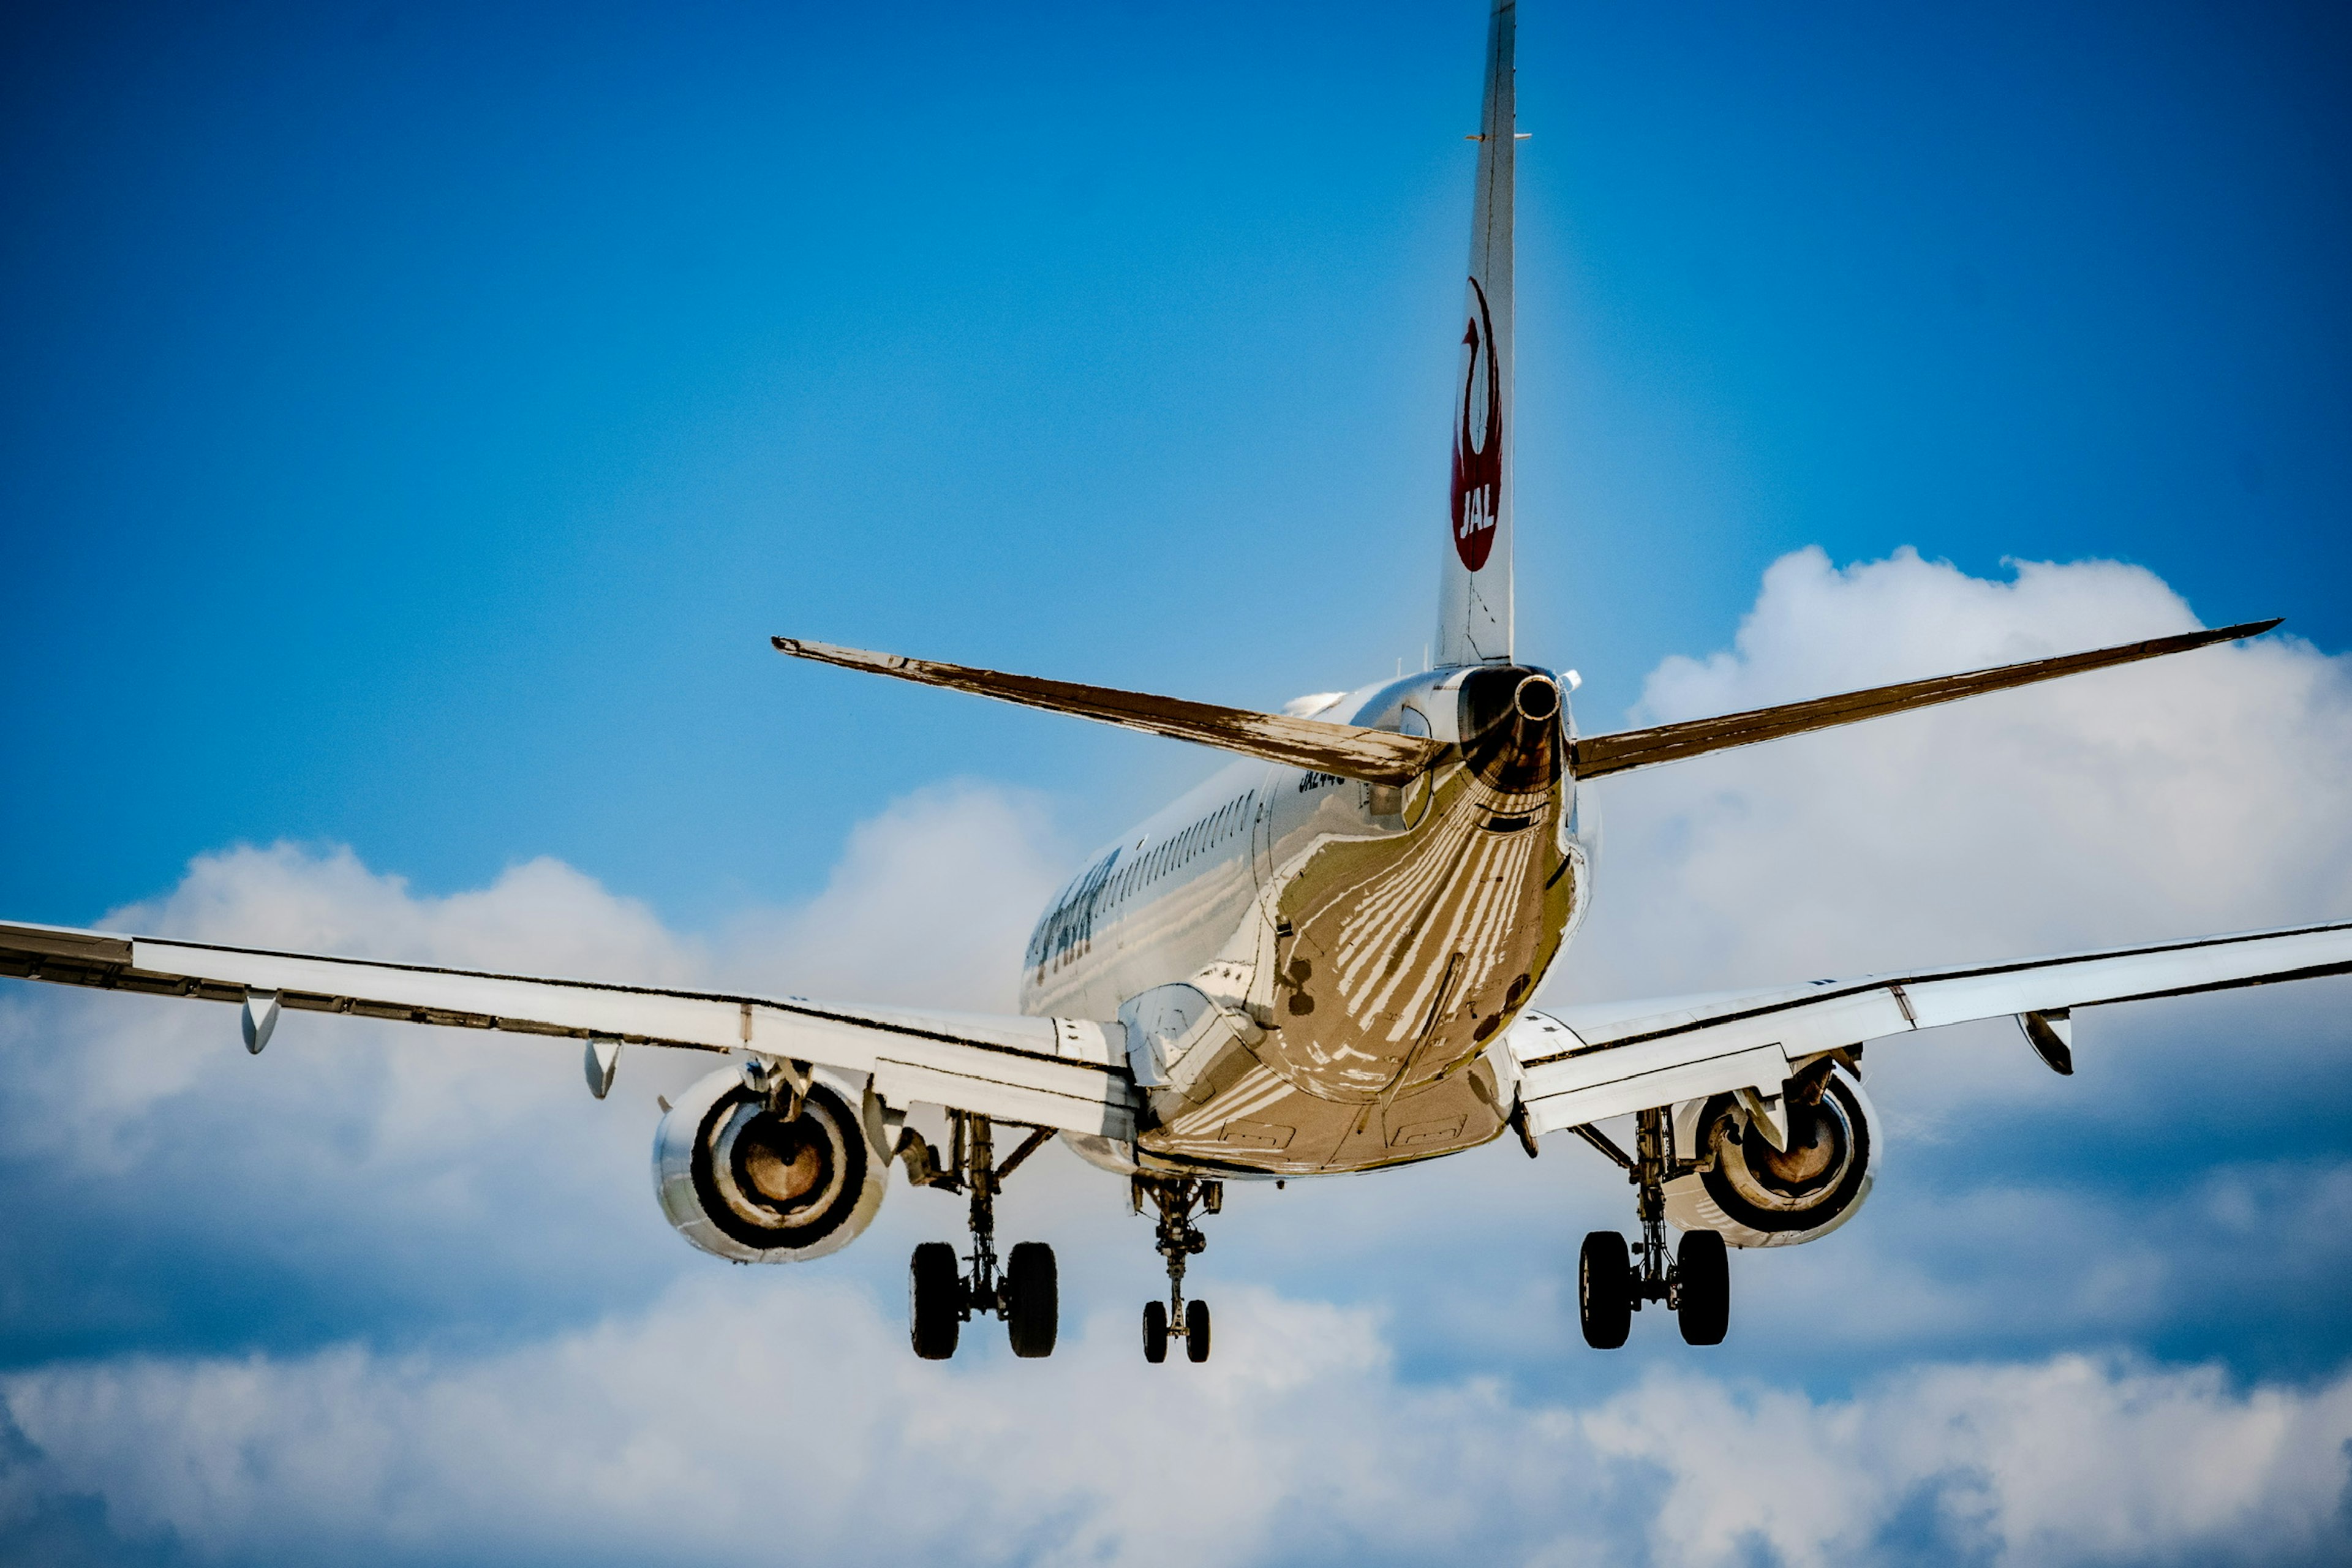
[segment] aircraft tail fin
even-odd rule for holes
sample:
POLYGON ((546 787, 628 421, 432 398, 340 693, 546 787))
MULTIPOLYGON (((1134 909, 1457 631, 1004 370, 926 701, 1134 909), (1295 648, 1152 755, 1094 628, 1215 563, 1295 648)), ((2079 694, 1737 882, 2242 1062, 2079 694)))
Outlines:
POLYGON ((1440 667, 1512 660, 1513 651, 1512 509, 1509 436, 1512 428, 1513 220, 1516 144, 1515 81, 1515 0, 1493 0, 1478 147, 1460 375, 1454 409, 1449 546, 1443 558, 1439 625, 1433 660, 1440 667))

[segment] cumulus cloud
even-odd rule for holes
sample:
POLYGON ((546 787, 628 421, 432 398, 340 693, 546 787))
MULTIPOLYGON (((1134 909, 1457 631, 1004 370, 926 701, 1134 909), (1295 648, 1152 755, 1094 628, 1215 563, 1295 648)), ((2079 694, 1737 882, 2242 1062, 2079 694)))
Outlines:
POLYGON ((1070 852, 1055 833, 1044 802, 1036 796, 965 782, 929 789, 897 802, 856 828, 824 892, 803 907, 746 912, 728 930, 723 966, 741 985, 772 988, 780 974, 818 994, 962 1010, 1015 1011, 1021 956, 1031 924, 1066 874, 1070 852))
MULTIPOLYGON (((1603 781, 1605 837, 1594 917, 1551 983, 1554 998, 1661 995, 2088 949, 2352 916, 2352 664, 2276 632, 2260 639, 2067 679, 1603 781)), ((2146 569, 2113 563, 2017 563, 2009 580, 1982 580, 1908 552, 1839 569, 1815 548, 1775 562, 1730 647, 1705 658, 1668 658, 1651 675, 1631 722, 1670 721, 2178 632, 2200 624, 2183 599, 2146 569)), ((2342 981, 2199 1004, 2091 1010, 2076 1019, 2082 1078, 2063 1081, 2026 1068, 2010 1025, 1981 1025, 1876 1047, 1891 1125, 1907 1137, 1977 1136, 1985 1115, 2068 1101, 2094 1117, 2112 1107, 2145 1121, 2178 1117, 2191 1092, 2233 1094, 2260 1082, 2276 1104, 2294 1074, 2331 1073, 2351 1042, 2342 1024, 2342 981), (2222 1031, 2231 1059, 2181 1027, 2189 1018, 2222 1031)))
POLYGON ((1506 1559, 1712 1564, 1770 1559, 1801 1568, 1927 1546, 1995 1563, 2294 1561, 2341 1544, 2352 1380, 2239 1390, 2210 1367, 2175 1372, 2093 1358, 1904 1372, 1841 1401, 1675 1372, 1586 1406, 1517 1401, 1493 1381, 1402 1382, 1371 1315, 1252 1291, 1230 1299, 1231 1349, 1202 1368, 1142 1365, 1123 1323, 1102 1314, 1044 1367, 996 1356, 950 1369, 912 1362, 870 1300, 835 1286, 768 1278, 743 1289, 682 1288, 646 1312, 488 1357, 387 1356, 348 1345, 293 1359, 124 1360, 0 1376, 0 1398, 30 1457, 0 1470, 0 1522, 94 1499, 128 1540, 166 1540, 205 1560, 541 1556, 604 1563, 688 1556, 752 1562, 903 1562, 916 1557, 1117 1564, 1506 1559))
MULTIPOLYGON (((2352 668, 2284 635, 2262 639, 2081 677, 1626 776, 1601 785, 1607 835, 1597 912, 1572 975, 1586 992, 1631 983, 1680 990, 1992 958, 2352 914, 2352 668)), ((2147 570, 2112 563, 2018 563, 2010 582, 1979 580, 1908 552, 1841 570, 1810 549, 1773 563, 1731 649, 1704 659, 1669 658, 1650 677, 1633 722, 1666 721, 2178 632, 2199 624, 2186 603, 2147 570)))
MULTIPOLYGON (((1872 1053, 1873 1087, 1895 1137, 1871 1212, 1821 1246, 1738 1261, 1733 1342, 1697 1359, 1653 1321, 1615 1358, 1576 1345, 1569 1278, 1579 1231, 1629 1223, 1622 1184, 1569 1147, 1529 1167, 1512 1147, 1363 1181, 1234 1194, 1193 1278, 1219 1308, 1218 1357, 1206 1368, 1143 1366, 1131 1321, 1158 1263, 1114 1184, 1049 1153, 1007 1194, 1007 1226, 1062 1247, 1068 1338, 1051 1363, 911 1361, 896 1314, 907 1246, 959 1229, 951 1200, 899 1188, 862 1245, 807 1272, 727 1269, 669 1234, 646 1190, 652 1103, 708 1065, 632 1052, 613 1101, 588 1100, 572 1051, 548 1042, 291 1015, 262 1059, 246 1058, 229 1008, 17 986, 0 994, 0 1197, 14 1216, 0 1307, 0 1556, 84 1531, 97 1561, 146 1550, 202 1560, 641 1561, 650 1555, 1160 1561, 1821 1562, 1944 1556, 2015 1563, 2306 1558, 2342 1549, 2348 1341, 2328 1308, 2352 1281, 2343 982, 2085 1015, 2078 1079, 2050 1078, 2010 1037, 1948 1032, 1872 1053)), ((2277 638, 1610 781, 1600 909, 1558 987, 1579 994, 1657 994, 2343 915, 2352 896, 2352 711, 2344 662, 2277 638)), ((1009 1006, 1020 942, 1067 859, 1043 802, 967 782, 894 802, 857 831, 819 897, 688 935, 569 866, 537 860, 466 894, 425 898, 344 849, 240 848, 202 858, 169 895, 110 918, 117 927, 417 961, 985 1008, 1009 1006)), ((1777 563, 1730 650, 1655 671, 1637 718, 1675 718, 2181 629, 2189 606, 2136 567, 2028 564, 1990 582, 1907 554, 1840 570, 1811 552, 1777 563)))
MULTIPOLYGON (((613 1100, 598 1104, 582 1088, 576 1048, 533 1037, 425 1029, 299 1012, 286 1016, 263 1058, 247 1058, 227 1006, 17 985, 0 997, 0 1177, 17 1215, 12 1268, 0 1276, 0 1325, 17 1350, 79 1347, 104 1334, 263 1342, 348 1331, 420 1332, 451 1319, 535 1324, 647 1299, 698 1258, 670 1234, 650 1200, 646 1156, 658 1094, 674 1094, 717 1065, 698 1054, 627 1050, 613 1100)), ((510 868, 486 889, 425 897, 341 848, 239 847, 199 858, 170 894, 107 917, 118 929, 433 963, 982 1007, 1004 1004, 1032 891, 1059 875, 1058 858, 1036 802, 985 788, 950 785, 898 802, 861 830, 828 886, 805 906, 752 912, 711 936, 681 935, 574 868, 544 859, 510 868)))
POLYGON ((2311 1388, 2235 1389, 2212 1367, 2166 1372, 2072 1354, 2029 1365, 1927 1367, 1883 1379, 1853 1399, 1820 1404, 1789 1393, 1668 1373, 1583 1418, 1580 1430, 1602 1456, 1649 1460, 1671 1478, 1650 1537, 1660 1560, 1696 1563, 1739 1563, 1758 1545, 1791 1568, 1846 1561, 1886 1546, 1906 1512, 1926 1508, 1930 1532, 1952 1555, 2007 1563, 2310 1561, 2346 1540, 2342 1516, 2352 1439, 2352 1376, 2311 1388))

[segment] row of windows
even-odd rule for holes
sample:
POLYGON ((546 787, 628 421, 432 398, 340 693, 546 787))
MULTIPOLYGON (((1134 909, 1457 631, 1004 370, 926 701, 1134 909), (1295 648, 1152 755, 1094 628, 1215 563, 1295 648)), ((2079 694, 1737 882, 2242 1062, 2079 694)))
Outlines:
POLYGON ((1090 947, 1098 912, 1121 903, 1146 886, 1227 840, 1246 826, 1255 797, 1246 795, 1229 803, 1139 857, 1120 864, 1126 851, 1117 848, 1085 871, 1034 934, 1026 960, 1041 980, 1048 968, 1058 968, 1085 955, 1090 947))
POLYGON ((1115 904, 1166 873, 1181 868, 1202 854, 1222 843, 1245 824, 1253 797, 1244 795, 1166 840, 1128 866, 1114 878, 1108 890, 1108 900, 1115 904))

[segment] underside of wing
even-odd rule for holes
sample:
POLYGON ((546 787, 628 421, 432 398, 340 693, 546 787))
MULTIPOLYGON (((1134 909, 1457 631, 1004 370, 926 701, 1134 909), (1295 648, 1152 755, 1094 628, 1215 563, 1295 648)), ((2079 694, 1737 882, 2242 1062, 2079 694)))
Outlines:
POLYGON ((1531 1131, 1553 1131, 1707 1095, 1749 1089, 1769 1097, 1809 1058, 1880 1037, 2001 1016, 2043 1018, 2075 1008, 2352 973, 2352 921, 1967 967, 1915 971, 1758 991, 1559 1007, 1523 1015, 1506 1039, 1522 1074, 1520 1095, 1531 1131))
POLYGON ((1444 749, 1438 742, 1384 731, 966 667, 776 636, 772 646, 793 657, 959 690, 1204 744, 1286 764, 1377 784, 1403 784, 1421 774, 1444 749))
POLYGON ((1011 1121, 1127 1140, 1132 1137, 1136 1100, 1119 1026, 1084 1020, 943 1014, 469 971, 37 926, 0 924, 0 974, 135 993, 244 1005, 247 1047, 258 1051, 282 1009, 587 1040, 593 1047, 620 1043, 714 1052, 738 1051, 870 1076, 877 1093, 894 1105, 935 1104, 1011 1121))

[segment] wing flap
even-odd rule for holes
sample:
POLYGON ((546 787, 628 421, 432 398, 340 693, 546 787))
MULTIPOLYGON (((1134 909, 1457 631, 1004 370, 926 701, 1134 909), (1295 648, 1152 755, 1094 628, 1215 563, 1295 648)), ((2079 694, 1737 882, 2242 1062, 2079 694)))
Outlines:
POLYGON ((1708 1095, 1751 1088, 1767 1095, 1777 1092, 1791 1070, 1790 1054, 1777 1043, 1746 1048, 1727 1047, 1707 1056, 1694 1057, 1667 1041, 1588 1055, 1557 1069, 1527 1076, 1522 1091, 1532 1131, 1542 1133, 1708 1095))

